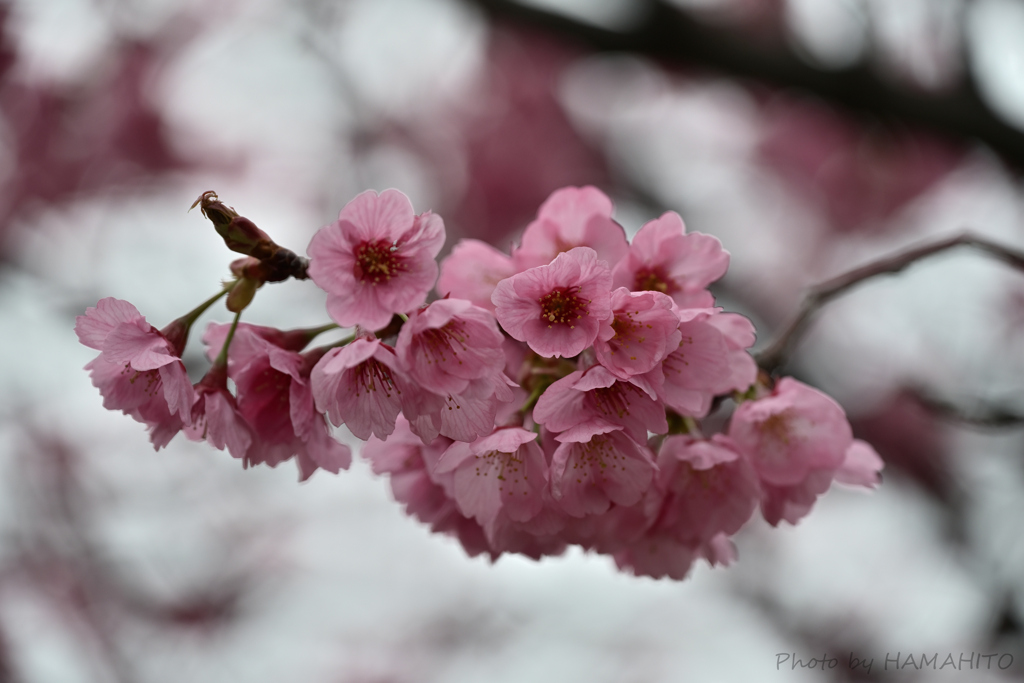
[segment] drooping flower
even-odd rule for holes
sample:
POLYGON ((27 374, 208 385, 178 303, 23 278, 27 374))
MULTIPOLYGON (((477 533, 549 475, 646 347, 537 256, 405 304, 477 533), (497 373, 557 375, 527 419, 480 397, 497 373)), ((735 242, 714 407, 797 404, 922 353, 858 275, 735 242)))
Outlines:
POLYGON ((386 325, 394 313, 407 313, 424 302, 437 277, 438 269, 435 259, 446 237, 441 218, 429 212, 416 216, 408 198, 399 191, 391 189, 378 194, 372 191, 362 192, 341 210, 338 220, 317 232, 307 250, 310 257, 309 274, 316 284, 328 293, 327 312, 341 326, 361 326, 374 331, 386 325))
POLYGON ((514 383, 502 373, 496 373, 469 381, 465 390, 460 393, 438 394, 415 387, 411 390, 404 390, 401 399, 402 411, 410 422, 411 428, 426 443, 433 441, 439 434, 458 441, 471 442, 488 434, 493 430, 496 416, 502 405, 512 400, 514 383))
POLYGON ((611 425, 619 425, 637 442, 646 442, 648 432, 665 433, 668 429, 664 407, 656 401, 654 392, 638 379, 620 380, 602 365, 593 365, 585 371, 576 371, 551 384, 539 398, 533 410, 533 420, 554 432, 561 432, 589 421, 598 420, 611 425))
POLYGON ((510 257, 497 250, 488 244, 474 239, 464 239, 457 243, 448 257, 442 261, 437 286, 438 293, 442 296, 452 295, 470 301, 474 304, 493 313, 494 307, 491 297, 498 282, 515 274, 516 270, 510 257))
POLYGON ((536 516, 544 506, 543 496, 548 482, 547 464, 544 455, 536 441, 537 433, 517 427, 497 428, 493 433, 470 443, 455 442, 445 451, 435 470, 437 474, 454 473, 454 497, 463 514, 473 517, 486 529, 497 521, 499 514, 514 522, 525 522, 536 516))
POLYGON ((657 522, 657 530, 670 534, 680 541, 699 549, 720 534, 733 535, 749 520, 760 500, 760 489, 757 476, 747 459, 727 437, 717 433, 709 440, 696 439, 689 436, 675 435, 667 438, 660 449, 658 460, 661 482, 666 494, 657 522))
POLYGON ((77 317, 75 330, 82 344, 101 352, 99 356, 85 366, 104 399, 104 407, 111 410, 120 410, 148 427, 153 445, 158 449, 166 445, 181 428, 190 421, 195 394, 180 357, 184 343, 184 334, 177 321, 162 332, 151 326, 133 305, 126 301, 108 297, 87 309, 85 315, 77 317))
POLYGON ((402 407, 402 392, 410 389, 399 367, 398 361, 392 349, 377 339, 360 337, 343 347, 329 350, 314 367, 311 374, 312 390, 317 410, 327 413, 331 422, 338 426, 345 424, 356 437, 366 440, 372 434, 384 440, 394 431, 396 419, 402 407))
POLYGON ((613 503, 627 507, 640 501, 655 476, 656 466, 648 448, 636 442, 626 434, 621 426, 595 420, 574 427, 559 434, 556 438, 560 444, 553 454, 551 465, 552 494, 566 514, 576 517, 605 513, 613 503))
POLYGON ((503 347, 504 339, 490 313, 462 299, 441 299, 414 313, 402 327, 395 347, 401 369, 417 389, 403 394, 401 405, 415 432, 428 443, 440 434, 459 441, 471 441, 491 433, 499 405, 513 399, 510 387, 517 386, 503 374, 506 359, 503 347))
POLYGON ((548 264, 559 254, 577 247, 589 247, 596 251, 599 259, 604 260, 612 267, 626 254, 628 247, 624 229, 611 218, 613 208, 611 200, 602 192, 593 186, 561 188, 552 193, 539 209, 537 219, 530 223, 524 231, 520 247, 513 252, 512 258, 517 272, 548 264))
POLYGON ((588 247, 578 247, 559 254, 550 264, 530 269, 497 283, 492 299, 495 305, 495 315, 504 330, 515 339, 526 342, 537 354, 546 357, 574 357, 594 342, 601 324, 610 314, 610 291, 611 275, 606 262, 598 260, 597 253, 588 247))
POLYGON ((794 524, 809 512, 819 495, 827 491, 834 479, 845 480, 856 485, 872 486, 877 483, 882 461, 867 443, 854 439, 844 411, 834 400, 823 393, 792 378, 785 377, 778 382, 770 395, 741 403, 732 416, 727 434, 749 458, 761 481, 763 493, 762 515, 773 526, 784 520, 794 524))
POLYGON ((812 470, 828 469, 834 472, 840 467, 853 440, 852 431, 842 407, 829 396, 790 377, 785 377, 778 381, 771 395, 741 403, 732 416, 728 434, 749 456, 754 467, 761 479, 775 485, 791 485, 803 481, 812 470))
POLYGON ((803 480, 791 485, 762 484, 763 496, 761 503, 762 515, 769 524, 776 526, 783 520, 794 525, 810 512, 818 497, 826 492, 834 481, 844 485, 872 488, 881 483, 880 472, 883 467, 883 461, 868 443, 855 438, 847 450, 841 466, 836 470, 826 468, 811 470, 803 480))
POLYGON ((611 299, 612 317, 603 324, 594 343, 594 351, 598 361, 618 378, 623 379, 650 371, 669 353, 677 348, 680 342, 679 319, 673 309, 673 300, 666 295, 654 291, 631 292, 623 286, 612 292, 611 299))
MULTIPOLYGON (((301 480, 305 480, 319 467, 336 474, 341 469, 347 469, 351 461, 351 449, 332 438, 324 416, 315 409, 310 373, 313 367, 323 354, 323 350, 298 353, 310 338, 304 329, 288 333, 271 328, 239 324, 232 341, 228 356, 228 375, 235 382, 239 412, 250 427, 253 441, 246 455, 246 465, 267 464, 272 467, 294 456, 299 467, 301 480)), ((231 325, 210 324, 203 339, 212 358, 219 353, 231 325)))
POLYGON ((740 323, 730 320, 721 325, 717 324, 717 318, 723 315, 738 318, 743 317, 718 313, 713 309, 683 309, 677 311, 681 318, 679 326, 680 338, 678 345, 651 371, 643 376, 655 389, 659 398, 668 407, 684 415, 702 417, 709 412, 714 397, 735 390, 745 390, 756 378, 757 368, 752 358, 739 344, 747 339, 734 339, 722 331, 722 326, 731 334, 737 334, 740 323))
POLYGON ((253 440, 249 425, 239 411, 235 397, 229 391, 227 385, 227 364, 215 364, 195 386, 196 401, 192 408, 191 422, 184 430, 189 439, 196 441, 205 440, 219 450, 227 449, 230 454, 248 464, 247 455, 253 440))
POLYGON ((638 541, 634 542, 613 555, 618 568, 629 571, 638 576, 648 576, 658 579, 667 577, 677 581, 685 579, 694 561, 701 558, 706 560, 713 566, 721 565, 727 566, 736 560, 735 546, 727 535, 719 534, 703 547, 697 547, 680 541, 670 534, 651 532, 638 541))
POLYGON ((490 313, 462 299, 441 299, 412 314, 403 326, 396 342, 395 351, 404 372, 423 389, 440 394, 458 394, 464 392, 472 380, 502 374, 506 358, 502 348, 504 339, 490 313))
POLYGON ((700 233, 686 234, 682 219, 677 213, 670 211, 644 225, 633 239, 628 252, 613 270, 613 283, 615 287, 625 287, 633 291, 659 291, 672 297, 680 308, 704 308, 714 305, 713 296, 706 290, 707 286, 724 275, 728 268, 729 256, 717 238, 700 233))

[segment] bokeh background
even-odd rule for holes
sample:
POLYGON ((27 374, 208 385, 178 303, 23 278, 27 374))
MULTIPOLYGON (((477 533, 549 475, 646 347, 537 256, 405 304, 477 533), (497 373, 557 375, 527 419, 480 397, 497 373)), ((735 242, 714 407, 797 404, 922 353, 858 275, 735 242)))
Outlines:
MULTIPOLYGON (((698 567, 682 584, 617 573, 610 559, 576 552, 545 561, 468 559, 453 539, 430 535, 394 503, 387 484, 359 461, 338 477, 321 472, 300 486, 292 465, 245 470, 225 453, 179 438, 154 454, 141 425, 104 409, 82 366, 94 356, 73 335, 74 318, 105 295, 129 299, 159 328, 215 292, 233 256, 190 203, 209 188, 295 252, 357 192, 394 186, 444 217, 450 241, 470 235, 506 248, 554 188, 594 183, 612 196, 627 231, 672 208, 695 230, 718 235, 732 255, 731 271, 715 290, 721 305, 754 319, 762 347, 796 310, 807 286, 912 245, 970 230, 1014 248, 1024 248, 1024 3, 1011 0, 11 0, 0 5, 0 681, 27 683, 207 681, 365 683, 528 681, 644 683, 666 681, 995 681, 1024 679, 1024 274, 974 252, 957 250, 864 285, 822 311, 784 370, 833 394, 886 460, 885 483, 874 495, 833 489, 800 526, 775 529, 753 522, 737 537, 741 561, 729 570, 698 567), (917 671, 905 658, 1011 654, 1008 669, 917 671), (791 669, 792 658, 836 657, 835 669, 791 669), (851 655, 874 666, 851 668, 851 655)), ((246 319, 285 328, 325 323, 324 296, 310 283, 291 282, 263 288, 246 319)), ((185 361, 198 378, 205 368, 196 334, 185 361)))

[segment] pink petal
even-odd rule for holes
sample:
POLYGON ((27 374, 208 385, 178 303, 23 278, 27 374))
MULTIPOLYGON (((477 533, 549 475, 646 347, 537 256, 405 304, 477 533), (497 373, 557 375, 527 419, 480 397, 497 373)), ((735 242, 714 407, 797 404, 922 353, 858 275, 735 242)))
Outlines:
POLYGON ((118 325, 124 323, 131 323, 144 320, 143 316, 131 303, 111 297, 107 297, 99 301, 96 306, 87 308, 85 314, 76 318, 75 331, 82 344, 97 350, 103 350, 103 343, 109 333, 118 325))

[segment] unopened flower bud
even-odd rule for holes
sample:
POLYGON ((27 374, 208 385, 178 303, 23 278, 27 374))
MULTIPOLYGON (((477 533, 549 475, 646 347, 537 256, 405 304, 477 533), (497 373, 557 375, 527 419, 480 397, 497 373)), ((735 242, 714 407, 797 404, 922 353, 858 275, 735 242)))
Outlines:
POLYGON ((236 211, 219 200, 215 192, 207 190, 193 204, 191 208, 199 205, 204 216, 211 220, 217 232, 224 240, 227 247, 233 251, 262 259, 273 255, 279 248, 270 237, 250 220, 239 215, 236 211))
POLYGON ((229 311, 237 313, 245 309, 252 301, 258 288, 262 286, 262 281, 246 277, 242 277, 236 283, 227 297, 226 305, 229 311))

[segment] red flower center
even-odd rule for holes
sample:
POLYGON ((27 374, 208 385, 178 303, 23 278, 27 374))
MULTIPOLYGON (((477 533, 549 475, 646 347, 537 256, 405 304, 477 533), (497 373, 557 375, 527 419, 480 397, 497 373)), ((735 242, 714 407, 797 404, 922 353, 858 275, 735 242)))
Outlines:
POLYGON ((643 269, 636 272, 633 291, 655 291, 666 294, 669 294, 672 288, 670 282, 659 269, 643 269))
POLYGON ((397 255, 397 247, 384 241, 376 242, 364 242, 357 247, 355 252, 356 266, 355 276, 360 280, 375 285, 381 282, 387 282, 405 268, 397 255))
POLYGON ((557 288, 539 299, 541 308, 541 318, 547 321, 550 328, 553 324, 561 324, 568 325, 571 329, 575 327, 575 322, 588 313, 589 300, 585 300, 577 296, 580 287, 557 288))

